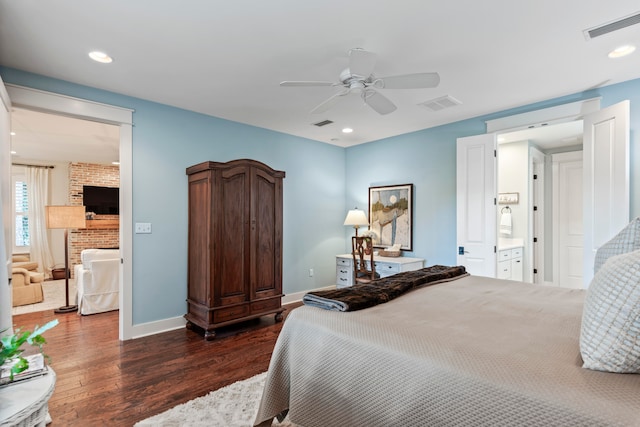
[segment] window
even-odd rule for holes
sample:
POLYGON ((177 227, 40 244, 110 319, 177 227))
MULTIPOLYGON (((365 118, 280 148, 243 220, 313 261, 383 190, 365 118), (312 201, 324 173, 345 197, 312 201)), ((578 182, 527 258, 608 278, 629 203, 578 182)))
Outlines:
POLYGON ((14 216, 14 250, 17 252, 23 252, 29 249, 30 243, 30 236, 28 220, 29 209, 28 202, 28 189, 24 178, 19 176, 14 176, 13 184, 14 216))

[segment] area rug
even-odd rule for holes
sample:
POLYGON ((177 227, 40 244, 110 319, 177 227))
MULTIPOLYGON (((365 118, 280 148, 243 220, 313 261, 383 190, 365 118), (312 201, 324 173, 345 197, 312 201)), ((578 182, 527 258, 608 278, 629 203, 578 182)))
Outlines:
MULTIPOLYGON (((211 392, 207 395, 187 402, 155 416, 136 423, 134 427, 251 427, 257 413, 264 386, 266 372, 211 392)), ((297 427, 286 418, 282 423, 274 422, 272 427, 297 427)))
MULTIPOLYGON (((12 307, 12 315, 16 315, 35 312, 51 310, 65 305, 65 278, 57 280, 47 280, 42 283, 44 300, 40 303, 24 305, 22 306, 12 307)), ((69 281, 69 300, 70 304, 75 304, 76 298, 76 286, 75 279, 71 278, 69 281)))

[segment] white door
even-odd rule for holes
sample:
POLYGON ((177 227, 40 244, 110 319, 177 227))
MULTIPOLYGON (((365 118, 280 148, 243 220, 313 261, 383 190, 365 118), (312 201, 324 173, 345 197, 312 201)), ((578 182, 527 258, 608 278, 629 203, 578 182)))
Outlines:
POLYGON ((553 199, 554 233, 554 285, 569 288, 583 288, 583 242, 584 238, 583 217, 583 155, 580 151, 557 154, 552 155, 553 183, 553 199))
POLYGON ((497 192, 496 183, 496 134, 485 134, 457 139, 457 238, 458 250, 457 261, 458 265, 464 265, 470 274, 491 277, 495 277, 496 273, 497 216, 496 197, 497 192))
POLYGON ((2 205, 0 212, 0 222, 2 226, 0 229, 0 260, 2 264, 0 267, 0 331, 7 329, 12 333, 12 322, 11 311, 12 303, 11 288, 7 286, 10 276, 11 260, 10 255, 12 250, 11 237, 11 193, 10 189, 11 177, 11 164, 10 123, 10 117, 11 105, 9 96, 0 77, 0 201, 2 205))
POLYGON ((588 115, 584 117, 584 138, 583 142, 584 160, 584 200, 584 260, 583 273, 584 287, 588 287, 593 275, 593 268, 596 250, 619 232, 629 221, 629 121, 630 101, 624 101, 588 115))

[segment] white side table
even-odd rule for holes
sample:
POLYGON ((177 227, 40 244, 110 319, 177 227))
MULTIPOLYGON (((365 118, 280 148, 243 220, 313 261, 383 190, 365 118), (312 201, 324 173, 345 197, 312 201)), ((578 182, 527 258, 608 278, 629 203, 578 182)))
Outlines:
POLYGON ((49 366, 47 374, 0 387, 0 426, 18 426, 30 427, 34 426, 43 427, 46 425, 46 421, 48 414, 48 401, 54 391, 56 378, 55 372, 49 366))

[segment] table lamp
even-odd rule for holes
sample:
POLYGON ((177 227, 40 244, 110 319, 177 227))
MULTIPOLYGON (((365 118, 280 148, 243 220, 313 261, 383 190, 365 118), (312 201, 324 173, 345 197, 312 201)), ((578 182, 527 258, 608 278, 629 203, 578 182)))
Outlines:
POLYGON ((69 268, 68 243, 68 230, 71 228, 75 229, 80 228, 85 228, 85 210, 84 206, 45 206, 46 218, 46 224, 48 229, 64 229, 65 255, 65 306, 55 309, 54 313, 65 313, 77 311, 77 305, 70 305, 69 300, 69 277, 70 273, 69 268))
POLYGON ((355 231, 355 236, 358 237, 358 230, 359 226, 370 225, 363 210, 359 210, 357 207, 352 210, 349 210, 344 222, 344 225, 347 226, 349 225, 354 227, 355 231))

